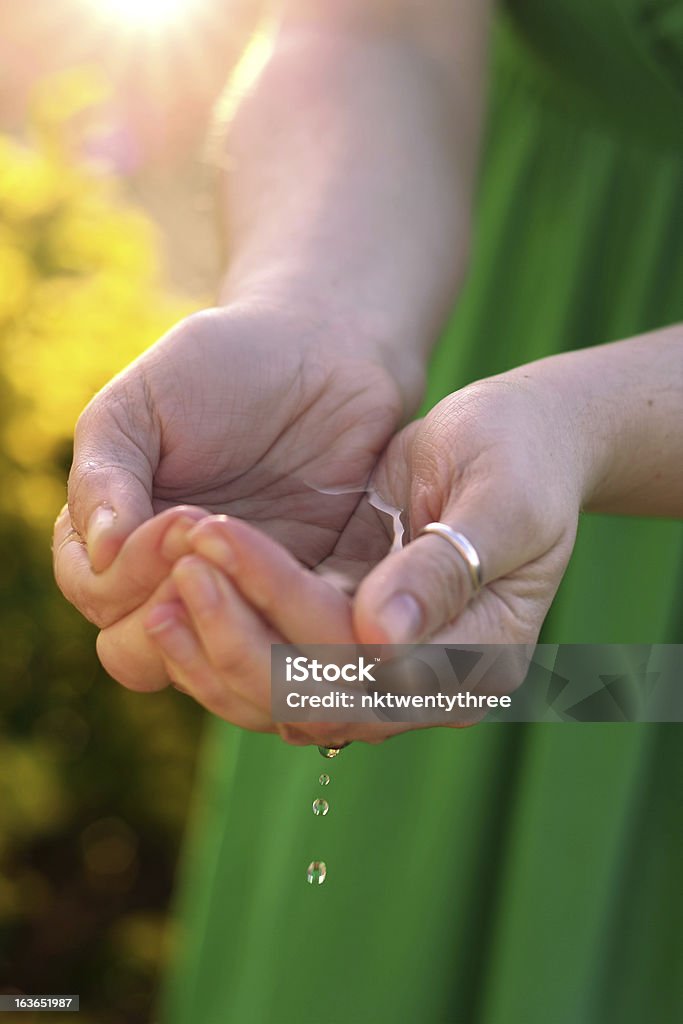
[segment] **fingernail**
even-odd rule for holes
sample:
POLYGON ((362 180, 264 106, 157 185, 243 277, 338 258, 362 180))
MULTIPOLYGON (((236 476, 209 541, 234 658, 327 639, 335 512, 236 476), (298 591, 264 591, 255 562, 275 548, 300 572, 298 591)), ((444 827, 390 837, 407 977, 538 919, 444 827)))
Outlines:
POLYGON ((191 552, 192 548, 188 540, 188 534, 191 528, 196 525, 196 521, 186 516, 181 516, 168 529, 165 534, 160 548, 162 556, 170 562, 174 562, 183 555, 191 552))
POLYGON ((143 624, 146 631, 151 634, 159 634, 171 629, 177 624, 177 617, 174 610, 168 605, 161 604, 154 607, 146 617, 143 624))
POLYGON ((381 608, 377 617, 377 622, 387 635, 389 642, 394 643, 408 643, 418 639, 421 633, 422 619, 422 612, 420 606, 414 597, 409 594, 403 593, 393 595, 381 608))
POLYGON ((148 630, 167 658, 181 666, 190 664, 195 656, 197 645, 195 638, 189 629, 178 622, 173 622, 168 624, 166 628, 161 628, 148 630))
POLYGON ((220 602, 221 596, 211 570, 197 561, 187 561, 180 564, 173 574, 184 598, 201 609, 214 607, 220 602))
POLYGON ((103 548, 103 543, 111 532, 115 524, 117 516, 116 512, 111 506, 101 505, 94 510, 88 522, 87 531, 87 545, 88 555, 93 569, 97 571, 109 564, 105 556, 105 552, 103 548))
POLYGON ((191 538, 191 544, 195 550, 227 572, 233 572, 237 565, 233 547, 225 537, 219 537, 205 530, 195 530, 191 538))
POLYGON ((182 609, 178 606, 167 604, 160 604, 151 609, 144 621, 144 628, 170 660, 179 664, 190 663, 196 654, 197 644, 193 634, 178 616, 182 614, 182 609))

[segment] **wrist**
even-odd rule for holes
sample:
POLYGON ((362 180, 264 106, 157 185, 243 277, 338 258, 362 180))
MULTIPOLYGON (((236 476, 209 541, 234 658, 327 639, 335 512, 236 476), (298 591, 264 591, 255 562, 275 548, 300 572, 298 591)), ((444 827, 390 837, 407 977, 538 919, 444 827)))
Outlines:
POLYGON ((641 515, 679 515, 683 498, 680 469, 683 435, 681 430, 680 405, 683 382, 683 336, 679 324, 643 335, 552 357, 539 364, 546 382, 554 388, 566 417, 566 431, 573 437, 580 471, 581 504, 585 511, 641 515))
POLYGON ((399 395, 404 418, 409 417, 419 405, 424 389, 427 354, 431 345, 427 340, 422 346, 405 330, 396 311, 368 302, 354 302, 343 294, 342 289, 329 286, 313 273, 301 274, 262 271, 239 280, 231 272, 225 279, 220 295, 220 305, 255 310, 284 325, 283 337, 292 338, 302 359, 318 362, 322 359, 328 364, 369 364, 380 368, 393 383, 399 395))
POLYGON ((609 461, 608 426, 603 420, 604 411, 596 401, 579 352, 552 356, 517 368, 506 375, 518 385, 532 393, 534 407, 540 415, 542 444, 556 471, 557 480, 561 480, 577 510, 589 508, 602 481, 609 472, 609 461))

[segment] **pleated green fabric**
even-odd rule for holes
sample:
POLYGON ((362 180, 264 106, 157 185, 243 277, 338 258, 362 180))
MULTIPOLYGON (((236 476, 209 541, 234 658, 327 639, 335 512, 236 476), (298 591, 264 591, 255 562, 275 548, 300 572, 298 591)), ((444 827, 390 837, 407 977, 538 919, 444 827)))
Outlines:
MULTIPOLYGON (((209 729, 179 888, 180 955, 166 982, 161 1011, 163 1024, 641 1024, 666 1024, 683 1018, 683 885, 681 731, 675 726, 590 725, 496 726, 417 732, 380 747, 354 746, 328 765, 330 813, 321 821, 310 812, 324 763, 314 749, 297 749, 214 722, 209 729), (326 860, 329 878, 320 888, 305 884, 306 865, 315 858, 326 860)), ((524 0, 512 3, 497 25, 487 141, 481 171, 473 257, 465 289, 432 363, 428 404, 475 379, 548 354, 624 337, 683 318, 683 105, 676 59, 683 54, 682 4, 651 0, 524 0)), ((572 563, 548 618, 542 639, 554 642, 683 642, 683 523, 584 516, 572 563)))

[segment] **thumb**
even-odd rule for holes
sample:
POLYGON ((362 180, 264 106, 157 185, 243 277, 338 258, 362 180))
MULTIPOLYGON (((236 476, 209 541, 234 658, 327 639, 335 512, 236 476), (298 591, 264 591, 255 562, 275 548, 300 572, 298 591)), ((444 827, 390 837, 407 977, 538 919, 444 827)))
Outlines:
POLYGON ((86 543, 92 570, 100 573, 111 564, 125 540, 139 525, 153 515, 152 496, 154 468, 158 460, 158 441, 154 427, 150 421, 148 438, 143 437, 141 442, 133 439, 140 432, 139 425, 135 432, 122 429, 120 416, 114 415, 99 402, 101 395, 83 413, 76 427, 74 457, 68 484, 68 501, 72 524, 86 543), (145 450, 147 439, 154 452, 145 450))
MULTIPOLYGON (((369 644, 412 643, 427 638, 460 615, 477 593, 474 566, 467 563, 467 544, 464 551, 441 533, 420 534, 427 521, 418 521, 414 526, 415 538, 403 549, 386 557, 361 583, 354 601, 354 630, 360 642, 369 644)), ((481 565, 481 583, 485 584, 511 572, 519 563, 519 540, 506 535, 506 524, 500 521, 500 510, 491 512, 492 505, 483 494, 449 508, 442 513, 440 523, 466 539, 472 545, 481 565)))

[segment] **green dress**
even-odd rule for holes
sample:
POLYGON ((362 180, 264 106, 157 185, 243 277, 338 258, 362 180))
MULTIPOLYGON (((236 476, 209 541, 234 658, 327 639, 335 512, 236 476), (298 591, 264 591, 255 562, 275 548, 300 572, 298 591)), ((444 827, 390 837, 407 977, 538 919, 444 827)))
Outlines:
MULTIPOLYGON (((675 725, 484 725, 465 731, 433 730, 408 734, 380 747, 354 745, 333 762, 323 762, 315 748, 289 748, 275 738, 242 733, 219 721, 211 723, 179 886, 180 953, 164 988, 162 1024, 663 1024, 683 1019, 683 878, 681 732, 675 725), (323 769, 333 777, 324 794, 332 809, 323 820, 310 813, 323 769), (324 886, 306 885, 306 866, 314 858, 324 859, 329 872, 324 886)), ((683 2, 663 0, 518 0, 497 18, 488 131, 480 178, 474 251, 468 281, 432 364, 429 404, 469 381, 554 352, 614 340, 683 318, 683 2)), ((542 638, 554 642, 682 642, 683 523, 584 517, 570 568, 548 618, 542 638)))

